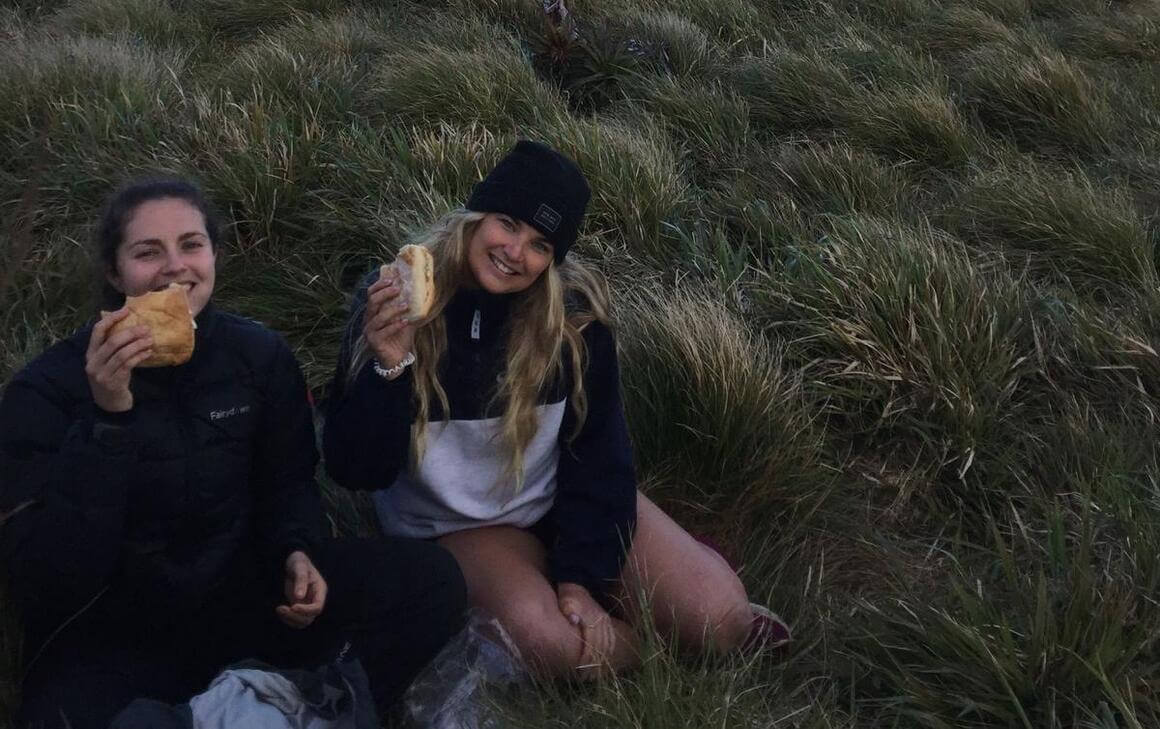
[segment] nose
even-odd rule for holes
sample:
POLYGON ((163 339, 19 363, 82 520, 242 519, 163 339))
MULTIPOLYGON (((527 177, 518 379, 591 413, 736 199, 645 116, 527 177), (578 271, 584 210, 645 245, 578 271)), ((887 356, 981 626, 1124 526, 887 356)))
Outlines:
POLYGON ((504 252, 506 257, 514 262, 522 261, 525 247, 525 243, 522 236, 513 234, 504 244, 504 252))
POLYGON ((180 251, 168 251, 166 255, 164 263, 163 272, 168 275, 175 275, 185 271, 186 265, 180 251))

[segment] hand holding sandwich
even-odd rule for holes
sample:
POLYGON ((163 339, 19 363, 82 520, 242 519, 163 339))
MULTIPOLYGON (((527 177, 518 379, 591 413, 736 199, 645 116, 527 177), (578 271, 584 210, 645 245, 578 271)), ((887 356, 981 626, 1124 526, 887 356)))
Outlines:
POLYGON ((392 369, 404 361, 412 350, 414 339, 415 324, 429 314, 435 298, 434 261, 430 251, 419 245, 405 245, 392 264, 381 266, 378 280, 368 288, 368 302, 364 317, 364 334, 381 367, 392 369))
POLYGON ((104 316, 94 325, 87 350, 85 370, 96 405, 107 412, 126 412, 133 407, 133 398, 129 387, 132 370, 152 355, 153 340, 149 327, 144 325, 129 327, 115 328, 116 324, 131 314, 128 308, 123 308, 104 316))
POLYGON ((100 320, 94 325, 86 355, 86 371, 96 405, 108 412, 125 412, 132 408, 133 400, 129 385, 134 367, 158 367, 179 365, 189 360, 194 348, 194 322, 185 288, 174 283, 166 287, 136 296, 127 296, 123 308, 110 312, 102 311, 100 320))
POLYGON ((384 267, 378 280, 368 288, 368 302, 364 317, 363 330, 368 343, 381 366, 391 368, 403 360, 413 348, 415 326, 405 318, 410 306, 402 298, 402 285, 392 267, 384 267))

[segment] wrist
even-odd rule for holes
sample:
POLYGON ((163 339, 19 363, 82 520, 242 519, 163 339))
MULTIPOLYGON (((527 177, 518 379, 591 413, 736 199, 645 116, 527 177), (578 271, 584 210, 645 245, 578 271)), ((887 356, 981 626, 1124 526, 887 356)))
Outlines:
POLYGON ((413 364, 416 360, 413 352, 409 352, 397 363, 392 366, 384 367, 382 363, 377 359, 372 361, 372 366, 376 374, 388 380, 392 380, 400 376, 407 367, 413 364))
POLYGON ((133 399, 131 394, 123 397, 110 399, 106 398, 98 399, 94 398, 94 402, 98 410, 111 415, 122 415, 132 410, 133 406, 133 399))

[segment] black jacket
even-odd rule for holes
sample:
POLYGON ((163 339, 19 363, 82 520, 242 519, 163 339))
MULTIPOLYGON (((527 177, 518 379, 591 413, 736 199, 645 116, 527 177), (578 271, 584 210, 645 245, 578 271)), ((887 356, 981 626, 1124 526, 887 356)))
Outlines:
MULTIPOLYGON (((587 417, 574 440, 575 416, 569 401, 557 438, 559 444, 554 505, 545 517, 552 540, 548 553, 550 577, 555 582, 577 582, 604 603, 612 581, 619 577, 636 524, 636 485, 631 444, 623 411, 615 343, 611 331, 595 321, 584 329, 588 359, 583 382, 588 400, 587 417)), ((323 436, 326 469, 339 484, 351 489, 374 490, 390 487, 409 460, 410 430, 415 417, 410 370, 391 382, 377 375, 369 364, 348 383, 353 345, 361 331, 366 287, 371 277, 359 290, 352 305, 352 316, 342 345, 323 436)), ((461 290, 444 310, 448 341, 446 360, 440 364, 440 381, 448 395, 452 419, 464 422, 501 415, 490 401, 496 378, 503 369, 510 297, 461 290)), ((544 403, 563 399, 571 390, 571 378, 552 383, 543 394, 544 403)), ((432 398, 432 420, 445 420, 436 398, 432 398)))
POLYGON ((321 507, 314 473, 317 457, 307 388, 294 357, 282 338, 257 323, 207 307, 198 317, 193 358, 182 366, 133 371, 134 408, 126 414, 108 414, 95 407, 83 368, 90 327, 49 348, 13 378, 0 401, 0 513, 10 514, 0 528, 0 552, 10 575, 10 592, 21 605, 34 640, 102 593, 94 608, 119 621, 180 625, 183 615, 194 614, 240 563, 250 563, 272 580, 280 579, 284 557, 296 548, 309 552, 319 537, 321 507))

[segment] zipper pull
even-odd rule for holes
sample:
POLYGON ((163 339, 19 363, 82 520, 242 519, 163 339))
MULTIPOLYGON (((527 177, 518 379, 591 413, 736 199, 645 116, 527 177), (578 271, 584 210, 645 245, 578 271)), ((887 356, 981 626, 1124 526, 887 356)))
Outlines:
POLYGON ((471 327, 471 339, 478 341, 480 338, 480 333, 481 313, 479 309, 475 309, 471 327))

